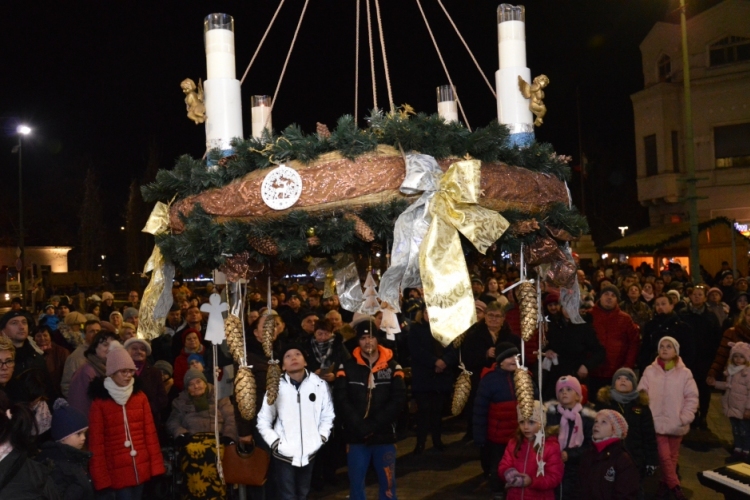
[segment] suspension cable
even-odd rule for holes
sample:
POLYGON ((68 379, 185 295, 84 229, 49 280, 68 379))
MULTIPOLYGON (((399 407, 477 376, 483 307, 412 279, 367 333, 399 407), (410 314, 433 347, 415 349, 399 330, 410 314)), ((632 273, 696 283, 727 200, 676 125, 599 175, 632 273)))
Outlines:
POLYGON ((367 21, 368 29, 368 34, 370 54, 370 61, 372 82, 373 102, 373 107, 376 112, 378 110, 377 97, 376 77, 375 73, 374 50, 372 34, 372 25, 370 5, 370 0, 365 0, 366 4, 367 21))
POLYGON ((357 123, 358 117, 359 72, 359 53, 360 31, 360 0, 356 0, 355 43, 355 84, 354 107, 354 117, 355 123, 357 123))
POLYGON ((383 32, 381 15, 380 11, 379 0, 374 0, 375 4, 377 17, 380 41, 384 66, 390 109, 391 113, 393 113, 395 109, 392 93, 391 80, 390 80, 388 63, 386 53, 385 41, 383 32))
POLYGON ((240 81, 240 86, 243 83, 261 48, 283 5, 286 0, 281 0, 281 1, 264 34, 257 48, 240 81))

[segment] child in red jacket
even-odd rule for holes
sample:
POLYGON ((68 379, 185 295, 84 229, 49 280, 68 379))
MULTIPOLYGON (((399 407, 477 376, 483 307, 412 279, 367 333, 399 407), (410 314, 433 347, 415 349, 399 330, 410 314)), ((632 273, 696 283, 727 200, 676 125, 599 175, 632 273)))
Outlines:
POLYGON ((559 444, 556 436, 547 435, 541 451, 542 421, 544 410, 541 402, 535 401, 534 411, 531 417, 523 420, 519 410, 519 427, 514 438, 510 440, 498 468, 498 476, 505 478, 507 491, 506 500, 522 499, 527 500, 555 500, 555 488, 561 483, 564 469, 559 444))

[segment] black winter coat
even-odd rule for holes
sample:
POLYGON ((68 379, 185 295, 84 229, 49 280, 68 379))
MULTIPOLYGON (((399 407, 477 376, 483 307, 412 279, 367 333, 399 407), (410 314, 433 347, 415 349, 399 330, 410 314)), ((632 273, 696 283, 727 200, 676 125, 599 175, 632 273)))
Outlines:
POLYGON ((59 500, 60 496, 53 480, 49 467, 29 459, 25 454, 18 450, 14 450, 0 462, 0 498, 16 500, 59 500))
MULTIPOLYGON (((344 345, 343 338, 340 333, 335 333, 330 360, 332 362, 330 366, 334 373, 343 362, 351 358, 349 350, 344 345)), ((314 349, 312 345, 314 341, 314 337, 306 340, 302 345, 306 357, 307 367, 310 372, 315 372, 321 367, 321 363, 316 359, 314 349)))
POLYGON ((379 357, 371 368, 361 355, 361 348, 356 348, 352 354, 352 358, 344 362, 337 371, 334 389, 334 401, 336 414, 340 417, 347 443, 375 445, 396 443, 396 421, 406 402, 406 391, 402 368, 393 358, 392 351, 378 345, 379 357), (371 373, 374 379, 374 389, 368 388, 371 373))
POLYGON ((482 321, 474 325, 467 331, 466 336, 460 348, 462 360, 467 370, 472 372, 471 380, 473 388, 478 385, 481 374, 483 368, 489 368, 497 361, 493 358, 488 358, 486 354, 488 349, 494 347, 500 343, 505 342, 509 342, 513 344, 521 351, 521 339, 512 333, 506 321, 498 334, 497 342, 494 342, 486 324, 482 321))
POLYGON ((679 313, 680 318, 690 326, 694 333, 696 341, 696 356, 693 365, 685 364, 693 373, 695 380, 701 380, 705 379, 720 345, 722 336, 722 333, 718 319, 706 306, 701 313, 697 313, 693 312, 691 307, 688 307, 679 313))
POLYGON ((646 324, 642 332, 642 340, 638 358, 638 366, 642 373, 656 358, 658 354, 658 341, 665 336, 674 337, 680 345, 680 356, 688 368, 695 366, 696 354, 696 335, 692 328, 684 321, 679 314, 673 312, 669 314, 658 314, 646 324))
POLYGON ((452 368, 448 367, 440 373, 435 372, 435 364, 439 358, 444 360, 445 349, 432 335, 429 324, 419 323, 413 323, 408 336, 412 372, 411 383, 412 393, 419 393, 436 392, 446 394, 452 393, 454 380, 454 374, 452 368))
POLYGON ((640 477, 635 464, 622 442, 618 440, 608 446, 599 453, 594 446, 583 454, 578 471, 577 498, 589 500, 637 500, 640 486, 640 477))
POLYGON ((41 453, 34 459, 44 464, 51 469, 51 475, 62 500, 94 500, 95 496, 92 482, 88 473, 88 465, 92 454, 58 442, 46 442, 41 445, 41 453))
POLYGON ((626 404, 621 404, 611 398, 610 385, 600 389, 597 395, 596 410, 608 409, 616 411, 624 416, 628 425, 628 433, 624 443, 626 448, 635 462, 641 477, 645 477, 646 466, 658 466, 659 464, 653 418, 649 405, 648 394, 644 391, 640 391, 640 397, 634 401, 626 404))

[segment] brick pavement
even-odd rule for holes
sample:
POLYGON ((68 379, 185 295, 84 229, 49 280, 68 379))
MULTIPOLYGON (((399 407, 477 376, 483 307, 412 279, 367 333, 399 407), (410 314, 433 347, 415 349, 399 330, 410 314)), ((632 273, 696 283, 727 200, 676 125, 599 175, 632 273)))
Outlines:
MULTIPOLYGON (((411 435, 397 443, 397 491, 399 500, 488 500, 491 496, 481 472, 477 446, 461 441, 464 431, 464 422, 454 419, 446 420, 443 440, 448 448, 443 452, 432 450, 429 438, 426 451, 418 457, 412 454, 416 439, 411 435)), ((688 497, 703 500, 722 499, 721 495, 700 485, 696 476, 696 472, 721 467, 728 452, 726 448, 732 440, 729 422, 721 413, 720 394, 715 393, 712 398, 708 420, 710 431, 691 431, 681 448, 680 465, 683 487, 688 497)), ((320 492, 312 492, 310 499, 331 500, 348 498, 348 483, 345 466, 338 472, 339 486, 329 486, 320 492)), ((367 479, 367 499, 377 499, 377 481, 373 471, 367 479)), ((646 487, 650 497, 658 481, 655 477, 646 487)))

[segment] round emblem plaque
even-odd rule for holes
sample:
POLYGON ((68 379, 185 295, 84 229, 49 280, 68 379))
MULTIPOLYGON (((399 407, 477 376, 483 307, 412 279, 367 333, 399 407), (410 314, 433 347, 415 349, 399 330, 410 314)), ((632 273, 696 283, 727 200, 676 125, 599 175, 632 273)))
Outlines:
POLYGON ((301 195, 302 185, 301 178, 297 171, 284 165, 281 165, 267 174, 262 183, 261 188, 261 192, 262 198, 266 205, 275 210, 281 210, 286 209, 294 205, 301 195))

